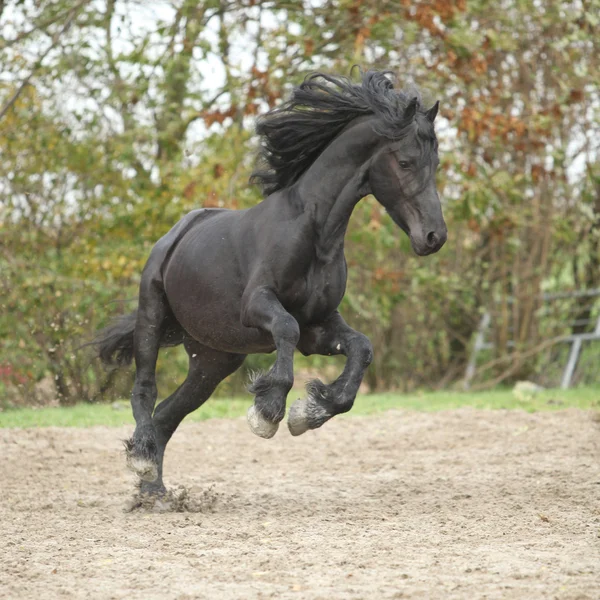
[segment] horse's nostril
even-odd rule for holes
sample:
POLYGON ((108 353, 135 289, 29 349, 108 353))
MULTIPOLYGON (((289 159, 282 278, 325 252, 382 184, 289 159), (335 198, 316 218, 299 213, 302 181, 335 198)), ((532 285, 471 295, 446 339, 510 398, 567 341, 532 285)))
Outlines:
POLYGON ((432 247, 436 244, 438 239, 436 233, 432 231, 427 236, 427 242, 428 246, 432 247))

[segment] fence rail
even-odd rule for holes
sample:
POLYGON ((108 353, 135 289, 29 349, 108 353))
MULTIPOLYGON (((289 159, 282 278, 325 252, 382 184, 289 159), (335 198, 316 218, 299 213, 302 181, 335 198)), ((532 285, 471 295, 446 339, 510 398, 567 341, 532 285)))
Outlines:
MULTIPOLYGON (((565 325, 572 327, 596 324, 593 331, 560 335, 548 338, 547 343, 543 345, 546 349, 549 345, 567 343, 571 345, 568 359, 561 378, 561 389, 568 389, 571 385, 581 352, 583 342, 592 341, 600 341, 600 313, 597 318, 569 320, 565 325)), ((481 351, 495 348, 495 343, 486 340, 486 336, 493 322, 493 314, 487 310, 483 315, 479 324, 465 373, 463 382, 464 388, 468 390, 477 372, 477 358, 481 351)), ((544 303, 548 304, 558 300, 565 300, 589 297, 594 299, 590 307, 600 298, 600 289, 562 292, 542 295, 541 298, 544 303)), ((507 347, 515 347, 514 340, 507 340, 507 347)))

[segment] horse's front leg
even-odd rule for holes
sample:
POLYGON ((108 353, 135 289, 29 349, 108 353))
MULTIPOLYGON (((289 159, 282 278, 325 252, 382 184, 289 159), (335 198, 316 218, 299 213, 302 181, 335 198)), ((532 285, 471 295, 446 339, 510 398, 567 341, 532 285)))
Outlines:
POLYGON ((274 436, 285 413, 287 395, 293 384, 293 354, 300 336, 298 323, 283 307, 272 290, 264 287, 257 287, 244 297, 242 309, 242 322, 245 326, 258 328, 271 334, 277 351, 276 361, 270 370, 254 379, 248 389, 255 394, 254 404, 249 408, 247 417, 250 428, 257 435, 264 438, 270 438, 274 436))
POLYGON ((373 357, 372 345, 366 336, 348 326, 338 312, 322 324, 310 326, 302 330, 298 347, 303 354, 337 355, 342 353, 348 359, 341 375, 329 386, 318 380, 312 380, 307 385, 307 396, 294 402, 288 415, 288 427, 293 436, 297 436, 311 429, 318 428, 335 415, 349 411, 352 407, 365 372, 373 357))

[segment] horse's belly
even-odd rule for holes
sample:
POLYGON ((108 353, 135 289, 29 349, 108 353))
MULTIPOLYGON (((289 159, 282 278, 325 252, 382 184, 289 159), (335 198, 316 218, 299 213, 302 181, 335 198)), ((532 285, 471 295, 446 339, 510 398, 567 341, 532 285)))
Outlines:
POLYGON ((225 317, 220 307, 205 307, 203 316, 187 319, 185 314, 179 314, 174 311, 177 319, 191 337, 204 345, 216 350, 241 354, 262 353, 268 353, 275 350, 272 336, 256 328, 249 328, 242 325, 239 321, 239 315, 236 319, 225 317))
POLYGON ((240 313, 240 303, 238 295, 227 289, 220 290, 214 284, 209 288, 200 285, 203 281, 183 278, 172 282, 167 277, 165 283, 170 307, 178 321, 190 337, 203 344, 216 350, 244 354, 270 352, 274 350, 274 346, 272 336, 256 328, 245 327, 241 322, 240 313))

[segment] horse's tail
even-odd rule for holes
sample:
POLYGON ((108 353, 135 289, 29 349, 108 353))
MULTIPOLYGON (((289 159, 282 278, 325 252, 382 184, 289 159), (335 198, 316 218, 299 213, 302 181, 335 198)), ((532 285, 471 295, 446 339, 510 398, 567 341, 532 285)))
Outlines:
POLYGON ((96 346, 98 356, 103 363, 107 365, 111 365, 122 366, 131 364, 133 358, 134 344, 134 333, 137 314, 137 310, 129 314, 118 317, 109 325, 98 333, 96 337, 89 345, 96 346))
MULTIPOLYGON (((120 367, 131 364, 134 352, 134 334, 137 315, 137 309, 129 314, 118 317, 110 324, 99 332, 94 340, 82 346, 95 346, 97 355, 104 364, 120 367)), ((160 342, 160 348, 178 346, 184 342, 185 333, 172 314, 168 314, 162 324, 162 332, 160 342)))

